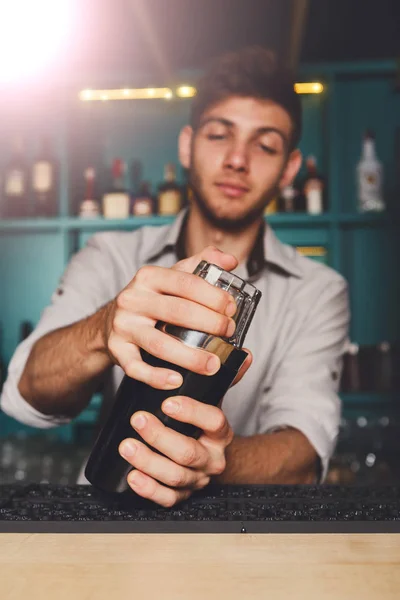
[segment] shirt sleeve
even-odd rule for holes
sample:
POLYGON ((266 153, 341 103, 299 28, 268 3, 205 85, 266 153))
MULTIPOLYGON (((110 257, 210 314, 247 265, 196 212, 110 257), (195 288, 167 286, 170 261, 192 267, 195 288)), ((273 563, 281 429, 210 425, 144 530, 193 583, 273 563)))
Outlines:
POLYGON ((349 311, 347 285, 345 280, 328 285, 312 305, 300 329, 277 369, 270 386, 264 393, 261 404, 259 427, 261 433, 271 432, 282 427, 292 427, 301 431, 308 439, 317 452, 321 462, 321 481, 326 477, 330 458, 334 450, 339 430, 341 406, 338 392, 342 366, 342 358, 348 334, 349 311))
POLYGON ((104 242, 104 234, 96 234, 90 238, 86 246, 73 256, 60 280, 59 285, 52 295, 50 304, 44 310, 37 326, 30 336, 18 346, 10 362, 7 376, 0 399, 0 407, 6 414, 27 425, 40 428, 50 428, 70 422, 70 417, 58 416, 42 414, 31 406, 21 395, 18 389, 18 384, 33 345, 39 339, 47 333, 78 321, 92 314, 103 305, 114 297, 117 293, 111 256, 107 251, 107 246, 104 242))

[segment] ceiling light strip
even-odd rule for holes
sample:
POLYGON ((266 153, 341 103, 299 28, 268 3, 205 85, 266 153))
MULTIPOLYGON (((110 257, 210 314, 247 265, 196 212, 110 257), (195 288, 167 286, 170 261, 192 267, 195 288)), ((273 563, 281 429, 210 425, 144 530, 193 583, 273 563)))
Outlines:
MULTIPOLYGON (((86 102, 95 101, 124 100, 153 99, 170 99, 174 97, 173 89, 165 87, 161 88, 147 87, 149 88, 132 88, 110 89, 85 89, 79 92, 79 99, 86 102)), ((304 82, 302 83, 296 83, 294 87, 296 92, 300 94, 318 94, 322 92, 325 87, 319 82, 304 82)), ((189 85, 182 85, 175 89, 175 95, 180 98, 190 98, 196 95, 196 88, 189 85)))

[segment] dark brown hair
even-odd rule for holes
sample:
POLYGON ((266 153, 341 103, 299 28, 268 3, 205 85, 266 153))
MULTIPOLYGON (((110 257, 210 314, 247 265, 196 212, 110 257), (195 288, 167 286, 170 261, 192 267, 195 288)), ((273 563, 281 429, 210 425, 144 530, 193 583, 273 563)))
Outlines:
POLYGON ((213 105, 231 96, 249 97, 270 100, 281 106, 289 115, 293 123, 290 151, 296 147, 300 139, 302 123, 300 99, 294 89, 294 79, 291 72, 277 61, 274 54, 269 50, 259 47, 249 47, 241 50, 223 55, 215 60, 209 69, 199 81, 197 87, 197 94, 192 102, 191 113, 191 125, 195 131, 200 123, 203 113, 213 105))

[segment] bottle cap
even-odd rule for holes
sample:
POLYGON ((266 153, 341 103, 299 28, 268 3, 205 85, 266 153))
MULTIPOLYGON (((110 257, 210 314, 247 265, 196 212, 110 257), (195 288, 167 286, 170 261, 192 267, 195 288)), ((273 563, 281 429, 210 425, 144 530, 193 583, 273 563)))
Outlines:
POLYGON ((382 341, 378 346, 378 350, 383 353, 387 353, 389 352, 391 348, 389 343, 386 341, 382 341))

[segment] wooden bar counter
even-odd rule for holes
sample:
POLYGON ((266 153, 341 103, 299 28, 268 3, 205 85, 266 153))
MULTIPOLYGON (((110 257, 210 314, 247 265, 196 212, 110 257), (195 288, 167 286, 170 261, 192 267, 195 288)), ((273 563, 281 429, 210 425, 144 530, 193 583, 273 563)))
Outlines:
POLYGON ((0 600, 125 600, 132 599, 155 600, 242 600, 259 599, 284 600, 398 600, 400 596, 400 534, 109 534, 44 534, 2 533, 0 537, 0 600))

